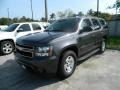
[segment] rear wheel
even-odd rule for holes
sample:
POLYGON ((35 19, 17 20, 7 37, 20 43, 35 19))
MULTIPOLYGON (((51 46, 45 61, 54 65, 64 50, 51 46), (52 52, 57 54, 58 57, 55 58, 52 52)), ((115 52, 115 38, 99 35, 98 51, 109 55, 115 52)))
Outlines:
POLYGON ((101 43, 100 49, 100 53, 104 53, 106 49, 106 41, 103 39, 101 43))
POLYGON ((5 55, 12 53, 14 49, 14 45, 13 42, 9 41, 3 41, 2 43, 1 41, 0 49, 1 53, 5 55))
POLYGON ((58 75, 62 78, 66 78, 72 75, 75 70, 76 66, 76 54, 72 51, 66 51, 63 55, 63 56, 61 60, 62 60, 59 67, 58 75))

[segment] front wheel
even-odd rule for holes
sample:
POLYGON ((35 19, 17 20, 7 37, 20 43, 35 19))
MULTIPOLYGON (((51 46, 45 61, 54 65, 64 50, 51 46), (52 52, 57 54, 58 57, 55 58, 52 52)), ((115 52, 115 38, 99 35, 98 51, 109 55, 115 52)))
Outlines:
POLYGON ((12 53, 14 49, 14 45, 13 42, 9 41, 4 41, 2 42, 1 42, 0 46, 0 50, 2 54, 6 55, 12 53))
POLYGON ((62 78, 66 78, 72 75, 75 70, 76 66, 76 54, 72 51, 68 51, 64 53, 62 58, 61 61, 59 68, 59 72, 58 75, 62 78))
POLYGON ((102 40, 100 47, 100 53, 104 53, 106 49, 106 41, 104 40, 102 40))

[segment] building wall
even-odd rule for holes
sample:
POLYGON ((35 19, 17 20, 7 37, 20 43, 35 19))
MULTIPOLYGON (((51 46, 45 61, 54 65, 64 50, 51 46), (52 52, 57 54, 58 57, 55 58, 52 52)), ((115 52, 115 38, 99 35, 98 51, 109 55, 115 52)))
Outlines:
POLYGON ((108 25, 110 32, 109 30, 109 35, 112 36, 120 36, 120 21, 108 21, 108 25))

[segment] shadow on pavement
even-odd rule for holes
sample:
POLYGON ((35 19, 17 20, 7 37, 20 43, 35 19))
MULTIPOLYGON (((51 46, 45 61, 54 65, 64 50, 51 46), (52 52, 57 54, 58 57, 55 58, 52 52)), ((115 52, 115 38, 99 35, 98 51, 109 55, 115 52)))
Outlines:
POLYGON ((15 61, 16 60, 7 60, 4 64, 0 65, 0 90, 6 90, 10 89, 15 90, 21 89, 19 90, 31 90, 39 88, 43 86, 44 86, 48 85, 53 84, 60 81, 59 79, 52 75, 48 75, 46 74, 42 75, 33 73, 29 73, 28 71, 22 69, 15 61))

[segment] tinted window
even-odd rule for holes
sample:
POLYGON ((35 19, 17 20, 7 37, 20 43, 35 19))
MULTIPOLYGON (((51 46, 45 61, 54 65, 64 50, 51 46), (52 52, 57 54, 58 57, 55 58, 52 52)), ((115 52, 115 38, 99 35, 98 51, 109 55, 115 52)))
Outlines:
POLYGON ((46 30, 47 31, 52 31, 65 32, 75 32, 77 30, 78 26, 79 19, 77 18, 72 18, 70 19, 66 19, 58 20, 52 23, 46 30))
POLYGON ((31 31, 29 24, 24 24, 22 25, 18 28, 23 30, 23 32, 27 31, 31 31))
POLYGON ((4 30, 2 31, 10 32, 14 31, 17 27, 19 24, 13 24, 9 26, 4 30))
POLYGON ((89 19, 84 19, 81 26, 83 27, 88 26, 92 26, 92 25, 89 19))
POLYGON ((100 26, 99 22, 97 21, 99 20, 93 19, 92 18, 93 25, 96 26, 100 26))
POLYGON ((102 26, 103 24, 103 26, 107 24, 106 23, 104 20, 100 19, 99 20, 102 26))
POLYGON ((36 24, 32 24, 33 30, 41 30, 41 29, 40 25, 36 24))

